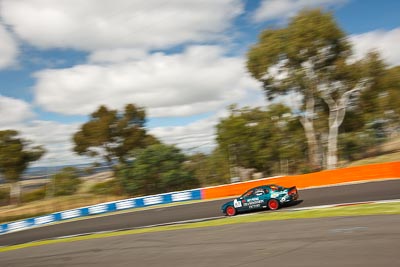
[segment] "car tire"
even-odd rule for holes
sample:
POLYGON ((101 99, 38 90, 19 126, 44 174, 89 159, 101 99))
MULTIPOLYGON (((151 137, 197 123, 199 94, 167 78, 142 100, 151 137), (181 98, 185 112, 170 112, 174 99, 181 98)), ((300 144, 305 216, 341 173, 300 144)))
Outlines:
POLYGON ((236 215, 237 211, 236 210, 233 206, 228 206, 225 211, 225 214, 228 216, 232 216, 236 215))
POLYGON ((267 204, 269 210, 276 210, 280 208, 280 204, 278 200, 276 199, 270 199, 267 204))

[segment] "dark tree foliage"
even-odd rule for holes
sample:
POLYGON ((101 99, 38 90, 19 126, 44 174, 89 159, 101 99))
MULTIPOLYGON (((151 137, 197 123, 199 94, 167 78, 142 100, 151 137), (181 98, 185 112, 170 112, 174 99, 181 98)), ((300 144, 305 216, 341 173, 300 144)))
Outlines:
POLYGON ((135 151, 133 161, 127 164, 118 171, 118 176, 125 191, 129 194, 137 196, 138 195, 145 195, 189 189, 199 186, 199 182, 194 176, 185 166, 186 159, 185 155, 181 153, 179 149, 175 147, 162 144, 154 144, 156 145, 151 145, 146 148, 135 151))
POLYGON ((65 167, 57 173, 52 177, 52 182, 53 184, 49 186, 54 188, 53 189, 53 196, 74 195, 72 194, 76 193, 79 188, 79 185, 83 182, 79 178, 79 170, 73 167, 65 167))
POLYGON ((230 163, 226 154, 218 146, 212 153, 208 155, 200 153, 190 156, 186 165, 189 170, 193 172, 195 176, 199 181, 202 187, 225 184, 230 182, 230 172, 231 168, 230 163))
POLYGON ((263 111, 259 108, 251 109, 247 108, 237 109, 233 106, 230 110, 230 116, 220 121, 217 127, 217 140, 219 147, 229 159, 230 163, 237 167, 254 168, 267 174, 271 173, 275 164, 283 160, 304 161, 305 139, 301 126, 297 120, 291 116, 290 109, 280 104, 270 105, 268 111, 263 111))
POLYGON ((40 146, 31 146, 30 142, 18 137, 19 133, 14 130, 5 130, 0 132, 0 172, 3 176, 8 182, 12 183, 12 189, 10 192, 10 198, 13 200, 19 201, 20 190, 18 182, 21 177, 21 175, 28 167, 30 163, 39 160, 46 151, 40 146))
POLYGON ((156 138, 146 133, 145 122, 145 110, 132 104, 128 104, 125 108, 124 112, 120 113, 116 110, 111 110, 104 106, 100 106, 97 111, 91 114, 89 121, 82 125, 79 131, 73 137, 74 145, 74 151, 80 155, 84 155, 92 157, 102 157, 109 165, 113 165, 117 161, 121 163, 127 162, 129 151, 134 149, 146 147, 148 144, 159 143, 156 138))

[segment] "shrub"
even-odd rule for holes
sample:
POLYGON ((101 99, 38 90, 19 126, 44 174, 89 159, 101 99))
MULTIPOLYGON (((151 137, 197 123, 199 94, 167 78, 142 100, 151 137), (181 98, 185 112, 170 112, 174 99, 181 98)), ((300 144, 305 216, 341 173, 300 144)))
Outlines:
POLYGON ((9 194, 10 196, 9 188, 0 188, 0 205, 5 205, 9 204, 9 194))
POLYGON ((135 151, 135 160, 117 172, 117 176, 121 183, 125 192, 131 195, 137 196, 154 194, 189 189, 197 187, 199 183, 195 176, 190 172, 185 169, 184 164, 186 157, 177 147, 161 144, 155 144, 139 150, 135 151))
POLYGON ((120 185, 116 179, 112 179, 107 181, 98 183, 92 186, 89 191, 91 193, 99 195, 121 195, 122 193, 122 189, 120 185))
POLYGON ((25 203, 39 200, 44 199, 46 196, 46 188, 45 186, 43 187, 35 190, 24 194, 21 197, 21 202, 25 203))
POLYGON ((78 172, 77 168, 67 167, 63 169, 58 173, 53 176, 52 181, 53 185, 49 185, 54 187, 54 195, 56 196, 71 195, 75 193, 78 190, 79 186, 82 182, 79 178, 78 172))

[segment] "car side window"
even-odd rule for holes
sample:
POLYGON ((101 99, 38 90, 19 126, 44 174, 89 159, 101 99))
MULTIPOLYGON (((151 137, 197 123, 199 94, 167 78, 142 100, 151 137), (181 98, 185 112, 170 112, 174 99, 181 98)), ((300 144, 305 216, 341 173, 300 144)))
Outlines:
POLYGON ((250 190, 246 192, 243 196, 245 197, 249 197, 253 195, 254 194, 254 190, 250 190))
POLYGON ((272 191, 277 191, 280 189, 275 185, 271 185, 270 188, 272 191))
POLYGON ((260 188, 257 188, 255 191, 255 195, 257 196, 261 196, 261 195, 265 194, 265 193, 264 189, 260 188))

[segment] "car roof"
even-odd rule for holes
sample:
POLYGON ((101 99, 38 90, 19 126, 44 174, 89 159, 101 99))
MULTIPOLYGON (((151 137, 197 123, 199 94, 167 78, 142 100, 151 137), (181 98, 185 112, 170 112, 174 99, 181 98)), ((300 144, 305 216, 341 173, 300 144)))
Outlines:
POLYGON ((258 188, 265 188, 263 189, 268 188, 272 186, 278 186, 280 185, 272 184, 266 184, 268 185, 263 185, 257 186, 247 190, 247 191, 252 190, 258 188))

